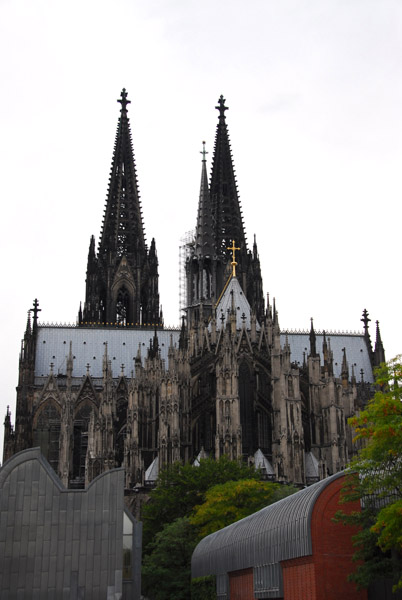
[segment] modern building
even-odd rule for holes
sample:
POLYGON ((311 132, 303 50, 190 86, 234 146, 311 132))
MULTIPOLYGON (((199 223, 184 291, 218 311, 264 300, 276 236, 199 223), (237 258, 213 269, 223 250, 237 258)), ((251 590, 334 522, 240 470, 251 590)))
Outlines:
POLYGON ((17 453, 0 468, 0 581, 1 599, 8 600, 26 598, 41 600, 56 600, 65 598, 71 600, 139 600, 141 583, 141 526, 124 506, 124 469, 114 469, 102 473, 84 490, 69 490, 64 487, 37 447, 17 453))
POLYGON ((356 529, 333 521, 335 513, 341 509, 346 512, 360 510, 359 502, 340 505, 339 500, 344 474, 337 473, 273 504, 204 538, 195 549, 192 559, 192 578, 215 575, 216 579, 217 598, 235 600, 275 599, 292 600, 366 600, 368 591, 357 591, 355 585, 346 579, 354 569, 352 558, 355 551, 351 538, 356 529))
POLYGON ((358 334, 316 332, 312 323, 308 331, 287 331, 280 328, 277 306, 265 301, 257 243, 248 248, 242 216, 226 119, 227 106, 222 95, 218 102, 218 120, 210 179, 208 183, 205 151, 202 158, 200 191, 195 233, 185 246, 185 314, 177 329, 165 329, 159 301, 156 241, 146 244, 128 114, 127 92, 123 90, 102 229, 97 250, 93 235, 90 240, 84 305, 80 307, 76 325, 52 326, 39 321, 40 308, 36 299, 29 314, 21 351, 14 426, 8 409, 5 421, 4 458, 37 445, 67 488, 83 488, 101 473, 117 467, 124 467, 126 496, 136 499, 135 490, 155 480, 158 466, 178 461, 193 461, 199 456, 226 456, 260 464, 267 476, 279 481, 302 484, 315 482, 344 468, 353 453, 352 434, 346 420, 360 409, 372 392, 374 366, 385 360, 378 322, 374 349, 371 343, 367 310, 363 312, 364 331, 358 334))

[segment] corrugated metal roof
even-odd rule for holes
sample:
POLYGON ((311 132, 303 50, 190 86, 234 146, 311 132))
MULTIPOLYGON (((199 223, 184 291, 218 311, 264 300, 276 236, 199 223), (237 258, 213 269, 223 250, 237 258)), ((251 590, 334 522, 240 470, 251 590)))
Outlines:
POLYGON ((281 561, 312 554, 311 529, 311 516, 314 505, 318 497, 326 486, 344 474, 340 472, 328 478, 318 482, 255 513, 225 528, 206 537, 197 545, 192 557, 192 577, 197 577, 230 572, 257 566, 277 563, 281 561))
MULTIPOLYGON (((352 365, 354 365, 355 378, 359 382, 361 377, 360 372, 363 368, 363 377, 365 381, 371 383, 374 381, 370 358, 365 339, 363 334, 335 333, 326 335, 327 344, 329 344, 333 354, 334 368, 334 373, 335 377, 340 377, 341 373, 343 356, 343 348, 346 348, 346 357, 349 368, 349 379, 352 374, 352 365)), ((291 361, 303 364, 303 352, 307 356, 310 351, 310 346, 309 333, 305 332, 298 333, 294 332, 283 332, 281 335, 281 346, 285 345, 286 336, 291 349, 291 361)), ((316 334, 316 349, 320 356, 322 365, 324 360, 322 349, 324 336, 321 334, 316 334)))
MULTIPOLYGON (((134 361, 140 345, 142 360, 146 357, 150 342, 154 336, 154 331, 150 329, 121 329, 39 326, 38 331, 35 371, 35 377, 46 376, 49 372, 51 363, 54 363, 54 374, 66 374, 66 365, 71 341, 74 359, 73 376, 81 376, 86 374, 88 363, 91 377, 101 378, 103 374, 103 358, 106 342, 109 360, 112 364, 113 377, 118 377, 121 371, 121 365, 125 364, 125 374, 129 376, 134 369, 134 361)), ((180 330, 171 330, 165 329, 157 331, 162 360, 165 359, 167 365, 168 350, 172 340, 174 346, 178 344, 180 330)))

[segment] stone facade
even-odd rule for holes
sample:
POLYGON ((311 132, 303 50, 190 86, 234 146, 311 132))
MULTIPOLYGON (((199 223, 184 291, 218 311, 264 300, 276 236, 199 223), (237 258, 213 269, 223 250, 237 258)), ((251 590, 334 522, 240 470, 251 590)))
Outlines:
POLYGON ((82 487, 103 471, 119 466, 125 467, 125 489, 132 492, 154 481, 161 465, 208 456, 215 458, 224 455, 254 463, 265 471, 267 477, 299 484, 310 483, 342 469, 353 454, 352 435, 346 419, 359 411, 372 393, 373 367, 385 359, 378 323, 374 350, 370 340, 368 311, 363 311, 364 332, 357 334, 315 332, 313 324, 306 332, 282 331, 276 306, 264 300, 257 243, 248 251, 241 213, 225 115, 225 100, 221 97, 217 106, 219 113, 210 185, 203 152, 201 183, 195 233, 187 248, 186 271, 187 287, 186 308, 181 327, 165 330, 159 305, 157 252, 154 240, 148 250, 145 243, 127 109, 127 93, 123 90, 107 203, 98 252, 92 236, 88 258, 86 299, 79 311, 77 325, 59 327, 40 324, 37 300, 30 312, 21 351, 15 425, 11 424, 10 411, 6 414, 4 458, 37 444, 67 487, 82 487))

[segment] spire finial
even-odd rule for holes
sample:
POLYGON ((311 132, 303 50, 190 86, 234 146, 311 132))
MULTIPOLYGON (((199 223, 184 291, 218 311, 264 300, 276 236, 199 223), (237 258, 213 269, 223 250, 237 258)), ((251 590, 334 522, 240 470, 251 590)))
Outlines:
POLYGON ((367 310, 365 308, 363 311, 363 315, 361 319, 364 325, 364 329, 366 336, 368 333, 368 325, 371 320, 369 317, 369 314, 367 310))
POLYGON ((219 110, 220 115, 220 118, 225 118, 225 111, 229 109, 228 108, 225 104, 226 100, 224 99, 223 95, 221 95, 218 101, 218 106, 214 107, 218 110, 219 110))
POLYGON ((232 251, 232 263, 231 261, 232 269, 232 276, 235 277, 236 277, 236 265, 238 264, 235 259, 235 252, 236 250, 240 250, 240 247, 235 247, 235 242, 236 241, 232 240, 232 247, 227 247, 227 249, 232 251))
POLYGON ((127 110, 127 104, 131 103, 131 101, 127 99, 127 93, 125 88, 123 88, 121 94, 121 98, 117 100, 122 105, 121 112, 126 112, 127 110))
POLYGON ((205 149, 206 142, 204 141, 201 143, 203 144, 203 148, 202 151, 199 152, 203 155, 202 162, 206 162, 206 154, 208 154, 208 153, 205 149))
POLYGON ((36 329, 38 320, 38 313, 42 311, 41 310, 39 307, 39 303, 37 299, 35 298, 33 305, 33 307, 31 310, 33 313, 33 325, 34 329, 36 329))

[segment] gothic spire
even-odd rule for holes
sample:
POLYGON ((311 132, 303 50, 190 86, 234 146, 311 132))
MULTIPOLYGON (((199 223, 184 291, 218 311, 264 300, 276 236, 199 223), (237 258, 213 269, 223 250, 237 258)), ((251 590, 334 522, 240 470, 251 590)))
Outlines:
POLYGON ((379 322, 377 319, 376 324, 376 337, 374 353, 374 362, 375 366, 379 366, 382 362, 385 362, 385 354, 380 331, 379 322))
POLYGON ((225 104, 225 100, 221 94, 218 103, 219 119, 216 132, 214 152, 211 176, 210 192, 214 219, 215 239, 217 253, 221 255, 227 255, 227 248, 233 239, 242 247, 242 253, 246 253, 246 240, 233 163, 225 112, 228 108, 225 104))
POLYGON ((88 259, 86 286, 86 295, 83 314, 79 314, 79 325, 84 326, 99 323, 107 325, 117 323, 122 326, 136 326, 151 323, 159 323, 158 263, 154 239, 149 250, 146 245, 133 149, 127 107, 130 102, 127 98, 127 91, 123 89, 119 101, 121 107, 114 148, 107 198, 98 251, 96 256, 94 237, 91 238, 88 259))
POLYGON ((341 373, 342 383, 344 387, 347 387, 349 376, 349 371, 348 364, 346 356, 346 350, 345 346, 342 350, 343 354, 341 373))
POLYGON ((197 257, 211 257, 215 254, 214 250, 213 229, 213 223, 207 173, 206 164, 206 157, 205 142, 203 142, 203 149, 201 152, 202 156, 203 154, 201 179, 199 200, 196 231, 195 240, 195 253, 197 257))
POLYGON ((121 105, 121 113, 118 123, 111 169, 108 191, 98 255, 100 259, 105 259, 109 251, 117 257, 125 256, 130 259, 138 252, 145 248, 145 239, 134 156, 131 137, 130 125, 127 112, 127 106, 130 102, 127 98, 127 91, 123 88, 121 97, 118 101, 121 105))
POLYGON ((314 329, 313 322, 313 318, 311 318, 311 325, 309 337, 310 343, 310 355, 314 357, 318 356, 317 355, 316 346, 316 335, 314 329))

